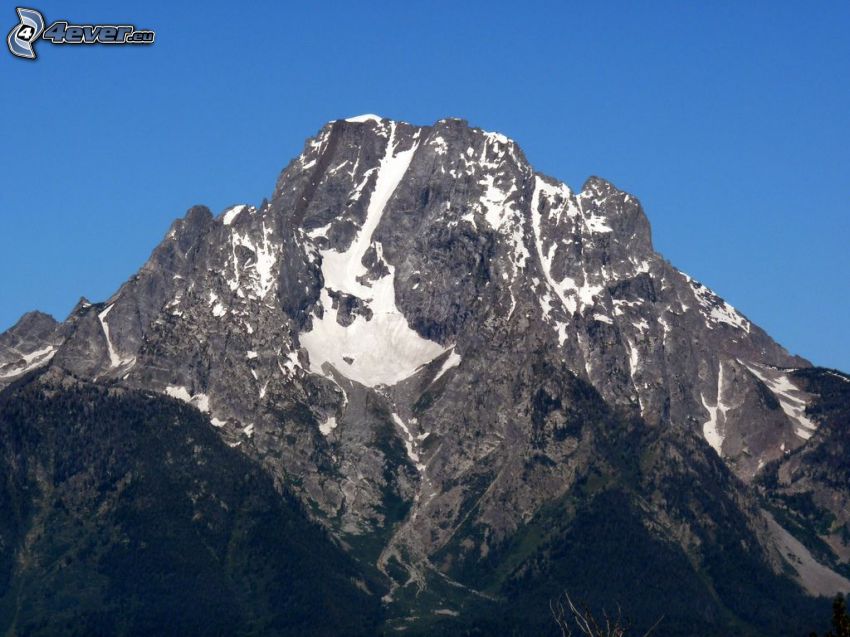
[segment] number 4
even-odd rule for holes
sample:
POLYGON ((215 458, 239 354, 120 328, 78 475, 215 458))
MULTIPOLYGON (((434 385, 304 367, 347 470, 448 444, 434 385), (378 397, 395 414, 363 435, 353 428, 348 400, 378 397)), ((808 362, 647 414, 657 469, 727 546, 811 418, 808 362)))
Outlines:
POLYGON ((18 30, 17 37, 22 40, 27 42, 33 37, 34 33, 34 29, 28 25, 24 25, 18 30))
POLYGON ((65 38, 65 29, 68 25, 68 22, 57 21, 48 28, 44 33, 42 37, 45 39, 55 43, 62 43, 65 38))

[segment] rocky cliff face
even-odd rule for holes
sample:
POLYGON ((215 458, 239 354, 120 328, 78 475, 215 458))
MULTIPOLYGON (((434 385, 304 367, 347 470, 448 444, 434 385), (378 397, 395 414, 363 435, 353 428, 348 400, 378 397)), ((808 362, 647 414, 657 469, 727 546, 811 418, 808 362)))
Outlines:
POLYGON ((578 492, 595 475, 626 484, 622 455, 637 458, 640 488, 633 493, 645 510, 645 525, 689 552, 711 541, 713 521, 691 514, 700 504, 671 505, 673 486, 721 478, 726 487, 711 499, 721 510, 734 509, 761 562, 779 570, 780 556, 747 482, 807 444, 822 420, 806 410, 819 394, 793 370, 809 368, 709 289, 674 268, 653 250, 649 224, 638 200, 595 176, 578 191, 535 171, 514 141, 452 119, 424 127, 367 116, 328 123, 282 173, 269 202, 231 207, 217 216, 197 206, 175 223, 145 265, 104 304, 81 303, 62 326, 32 314, 0 338, 0 382, 9 383, 46 364, 85 379, 167 394, 198 407, 225 441, 261 464, 281 487, 289 484, 332 532, 393 582, 387 601, 469 573, 457 564, 486 559, 553 504, 578 492), (624 450, 609 440, 611 426, 634 443, 624 450))

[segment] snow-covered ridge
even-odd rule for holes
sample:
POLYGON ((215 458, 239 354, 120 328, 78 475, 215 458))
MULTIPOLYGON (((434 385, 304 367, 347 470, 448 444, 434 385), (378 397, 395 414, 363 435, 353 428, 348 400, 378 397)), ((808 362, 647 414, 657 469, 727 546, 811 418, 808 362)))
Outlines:
POLYGON ((384 119, 377 115, 373 114, 362 114, 364 115, 355 116, 344 119, 347 122, 355 123, 376 122, 380 123, 384 119))
POLYGON ((223 225, 228 226, 245 210, 250 207, 246 204, 239 204, 226 209, 221 216, 221 221, 223 225))
MULTIPOLYGON (((388 123, 393 126, 403 122, 386 118, 376 114, 371 113, 361 114, 362 115, 352 116, 344 119, 345 122, 352 123, 366 123, 373 122, 379 124, 383 122, 388 123)), ((506 149, 516 145, 515 141, 502 133, 480 129, 474 129, 484 136, 489 144, 500 144, 506 149)), ((431 143, 436 146, 440 154, 444 154, 446 143, 440 136, 432 138, 431 143)), ((457 118, 444 118, 436 123, 453 121, 457 118)), ((315 149, 317 146, 310 146, 315 149)))
POLYGON ((829 375, 839 379, 847 383, 850 383, 850 378, 844 375, 828 370, 825 372, 829 375))
POLYGON ((707 287, 685 275, 693 290, 699 305, 701 312, 708 322, 708 327, 712 329, 721 323, 743 330, 748 333, 750 332, 750 322, 745 318, 732 306, 707 287))

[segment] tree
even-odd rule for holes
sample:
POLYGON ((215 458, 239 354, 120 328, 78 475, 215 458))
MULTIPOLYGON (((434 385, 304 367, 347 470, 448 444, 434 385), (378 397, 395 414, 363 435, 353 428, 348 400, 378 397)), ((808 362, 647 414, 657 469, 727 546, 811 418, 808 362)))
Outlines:
MULTIPOLYGON (((850 616, 848 613, 846 601, 843 595, 838 594, 833 601, 833 605, 832 630, 823 637, 850 637, 850 616)), ((817 637, 817 634, 813 632, 810 637, 817 637)))

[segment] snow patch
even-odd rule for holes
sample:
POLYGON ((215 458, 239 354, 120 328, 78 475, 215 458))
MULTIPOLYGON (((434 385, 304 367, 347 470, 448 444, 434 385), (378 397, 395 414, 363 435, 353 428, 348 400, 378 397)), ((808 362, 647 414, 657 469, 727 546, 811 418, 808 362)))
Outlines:
POLYGON ((405 435, 404 443, 408 456, 420 473, 425 472, 426 466, 420 462, 420 458, 418 452, 418 440, 413 436, 408 427, 400 417, 396 413, 392 413, 392 418, 396 425, 397 425, 401 428, 405 435))
POLYGON ((382 119, 380 116, 373 114, 365 114, 361 115, 347 118, 345 121, 353 123, 377 122, 380 123, 382 119))
POLYGON ((300 368, 297 352, 290 350, 284 358, 284 362, 281 363, 279 351, 278 354, 277 365, 284 377, 289 378, 295 375, 296 369, 300 368))
POLYGON ((378 168, 378 174, 369 202, 365 221, 351 245, 343 253, 332 249, 320 251, 325 288, 319 293, 323 308, 322 317, 312 316, 312 329, 299 335, 301 344, 308 352, 311 372, 322 374, 324 365, 329 364, 346 377, 367 386, 392 385, 413 374, 420 367, 443 353, 445 348, 420 336, 411 327, 395 304, 394 267, 383 260, 382 245, 371 240, 388 203, 408 168, 419 143, 405 151, 395 152, 395 123, 390 121, 390 133, 385 153, 378 168), (348 327, 337 323, 337 311, 333 306, 330 289, 358 297, 374 313, 369 321, 360 314, 348 327), (366 281, 368 271, 361 261, 372 245, 389 273, 376 280, 366 281), (354 359, 350 365, 344 358, 354 359))
POLYGON ((446 141, 442 137, 438 135, 431 139, 429 143, 433 146, 436 153, 440 155, 444 155, 447 154, 448 147, 446 141))
MULTIPOLYGON (((587 271, 582 271, 581 282, 569 276, 565 276, 559 281, 555 280, 552 274, 552 269, 556 248, 554 243, 544 250, 542 229, 541 196, 550 201, 549 217, 558 222, 565 213, 569 218, 584 214, 574 205, 571 191, 563 184, 551 185, 537 175, 531 203, 532 225, 537 253, 541 263, 541 267, 548 284, 560 300, 568 316, 595 306, 599 295, 604 291, 605 285, 588 283, 589 277, 587 271), (560 198, 559 204, 554 203, 560 198)), ((603 231, 600 224, 590 221, 598 231, 603 231)), ((583 222, 586 227, 589 221, 582 216, 583 222)))
POLYGON ((591 232, 600 233, 609 233, 613 231, 611 227, 607 225, 606 221, 603 217, 592 215, 586 219, 586 226, 591 232))
POLYGON ((186 387, 175 385, 170 385, 165 388, 165 393, 170 396, 192 405, 202 412, 209 413, 209 398, 206 394, 200 393, 194 395, 190 394, 186 387))
POLYGON ((274 267, 277 261, 277 253, 280 248, 271 241, 272 229, 267 227, 264 220, 261 229, 261 238, 255 241, 249 234, 239 234, 235 230, 231 236, 231 244, 234 275, 234 279, 228 282, 230 289, 234 290, 241 285, 240 269, 236 254, 236 246, 242 246, 255 254, 255 261, 243 266, 242 270, 248 270, 251 286, 249 290, 255 298, 264 298, 272 289, 275 282, 274 267))
MULTIPOLYGON (((565 186, 559 187, 553 186, 536 176, 535 181, 535 187, 532 197, 531 207, 532 217, 532 225, 534 233, 536 251, 541 264, 542 271, 550 289, 555 293, 570 317, 577 309, 576 299, 566 297, 565 289, 553 278, 551 271, 555 248, 553 244, 548 250, 544 250, 541 226, 542 222, 542 214, 539 210, 541 194, 552 198, 558 194, 569 195, 569 191, 565 186)), ((544 306, 544 314, 549 315, 550 309, 544 306)), ((560 340, 560 344, 564 345, 564 340, 560 340)))
POLYGON ((640 363, 639 352, 638 348, 632 343, 628 341, 629 351, 629 357, 630 373, 633 378, 638 369, 640 363))
POLYGON ((52 357, 56 350, 54 346, 50 345, 34 351, 28 354, 21 354, 27 366, 31 365, 35 362, 44 362, 45 357, 52 357))
POLYGON ((708 328, 713 329, 718 323, 723 323, 750 333, 750 322, 745 318, 732 306, 707 287, 697 282, 685 275, 686 279, 690 283, 700 307, 700 311, 708 321, 708 328))
POLYGON ((104 334, 108 350, 108 354, 110 359, 110 365, 112 369, 128 363, 134 359, 122 359, 118 354, 111 341, 107 317, 115 305, 111 304, 97 315, 104 334))
POLYGON ((632 301, 620 299, 614 299, 613 302, 614 308, 614 312, 616 316, 621 316, 627 313, 623 308, 639 308, 642 304, 638 301, 632 301))
MULTIPOLYGON (((490 227, 496 230, 506 238, 511 247, 511 260, 515 269, 523 269, 531 256, 525 244, 521 212, 510 199, 518 193, 517 183, 512 183, 507 190, 496 185, 496 176, 488 171, 477 183, 485 189, 476 207, 490 227)), ((475 217, 471 212, 461 218, 469 221, 475 226, 475 217)), ((482 156, 481 162, 484 167, 496 168, 499 164, 486 162, 482 156)))
POLYGON ((721 432, 721 428, 725 426, 727 407, 722 400, 722 396, 724 380, 723 373, 723 364, 721 360, 719 364, 716 399, 713 406, 708 403, 701 393, 701 400, 705 408, 709 413, 709 420, 703 424, 703 434, 705 439, 712 448, 716 451, 719 456, 722 456, 722 446, 725 436, 721 432))
POLYGON ((492 143, 496 143, 506 145, 510 142, 509 138, 504 135, 500 133, 494 132, 489 132, 485 131, 484 136, 492 143))
POLYGON ((817 428, 817 424, 805 415, 805 411, 808 404, 808 394, 792 383, 787 371, 761 365, 754 363, 750 364, 744 363, 747 368, 751 372, 768 387, 777 399, 784 413, 795 425, 795 434, 802 439, 808 440, 817 428))
MULTIPOLYGON (((0 379, 7 379, 22 375, 47 364, 54 356, 57 350, 54 346, 47 346, 27 354, 20 354, 25 364, 21 369, 12 369, 0 374, 0 379)), ((16 361, 13 365, 18 365, 20 361, 16 361)))
POLYGON ((319 425, 319 430, 324 436, 328 436, 337 426, 337 422, 335 417, 332 416, 319 425))
POLYGON ((462 359, 460 355, 459 356, 453 348, 449 355, 443 363, 440 369, 432 381, 432 383, 437 381, 441 377, 449 370, 456 367, 460 364, 462 359))
POLYGON ((649 330, 649 324, 644 317, 640 317, 637 322, 633 323, 633 327, 642 332, 645 332, 649 330))
POLYGON ((328 232, 332 226, 332 222, 325 225, 306 232, 307 236, 313 239, 320 237, 326 237, 328 232))
POLYGON ((826 373, 827 374, 834 377, 847 383, 850 383, 850 378, 847 377, 839 373, 827 370, 826 373))
POLYGON ((225 210, 221 217, 221 221, 223 225, 228 226, 236 219, 241 212, 248 208, 248 205, 244 204, 240 204, 231 207, 225 210))

